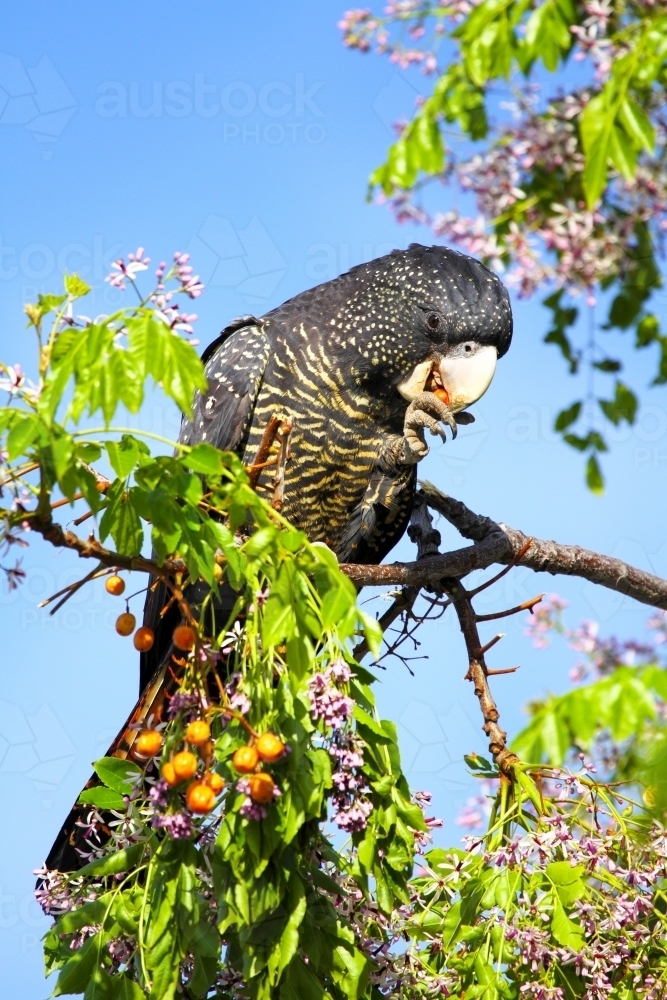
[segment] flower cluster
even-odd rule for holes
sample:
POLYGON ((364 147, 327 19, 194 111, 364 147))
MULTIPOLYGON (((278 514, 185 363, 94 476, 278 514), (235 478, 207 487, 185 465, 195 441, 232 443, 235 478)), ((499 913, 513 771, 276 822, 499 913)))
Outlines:
POLYGON ((309 682, 309 696, 311 704, 311 714, 315 721, 322 720, 327 728, 336 729, 342 728, 351 716, 354 703, 349 697, 339 690, 337 682, 346 683, 351 675, 349 668, 343 661, 337 661, 327 667, 323 672, 319 672, 313 675, 309 682))
POLYGON ((643 643, 633 639, 620 640, 614 636, 602 638, 599 633, 599 623, 587 620, 574 629, 567 628, 562 621, 562 613, 568 603, 554 593, 547 597, 534 609, 524 632, 532 640, 535 647, 541 649, 546 648, 550 642, 550 634, 558 634, 564 637, 572 649, 584 655, 585 660, 577 662, 569 676, 574 683, 580 683, 586 679, 606 676, 620 666, 660 662, 660 647, 667 639, 667 614, 659 612, 648 620, 647 627, 656 633, 654 641, 643 643))
POLYGON ((334 809, 333 820, 339 828, 349 833, 358 832, 366 828, 368 818, 373 808, 372 803, 364 794, 367 790, 366 781, 360 773, 363 763, 363 744, 359 737, 340 731, 334 734, 328 750, 334 761, 332 780, 335 790, 332 796, 332 805, 334 809))
POLYGON ((332 731, 327 749, 334 762, 332 780, 335 790, 331 800, 334 810, 333 821, 343 830, 349 833, 359 832, 366 827, 368 818, 373 808, 371 801, 366 797, 367 785, 360 771, 363 766, 363 742, 359 737, 349 732, 346 727, 351 718, 355 702, 338 687, 348 683, 352 675, 349 666, 342 660, 335 660, 324 670, 313 675, 309 682, 309 695, 312 719, 322 721, 327 729, 332 731))
MULTIPOLYGON (((156 270, 155 274, 157 285, 142 303, 150 303, 154 306, 157 316, 173 330, 189 334, 193 333, 197 315, 182 312, 173 297, 178 294, 185 294, 191 299, 199 298, 205 288, 189 261, 191 255, 178 251, 174 253, 172 266, 168 268, 165 261, 161 261, 156 270), (167 287, 171 280, 178 282, 175 289, 167 287)), ((104 279, 112 286, 124 291, 128 280, 136 286, 137 276, 148 268, 151 259, 145 255, 144 247, 139 247, 135 253, 128 254, 127 263, 122 257, 112 263, 112 272, 104 279)), ((72 319, 66 316, 66 321, 72 324, 72 319)), ((189 341, 195 345, 197 341, 189 341)))

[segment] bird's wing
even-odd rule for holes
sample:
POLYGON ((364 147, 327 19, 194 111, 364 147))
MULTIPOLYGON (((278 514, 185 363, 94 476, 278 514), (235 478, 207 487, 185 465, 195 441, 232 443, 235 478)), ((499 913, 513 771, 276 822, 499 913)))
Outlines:
POLYGON ((380 562, 398 541, 404 532, 411 513, 416 480, 416 466, 402 466, 391 472, 377 467, 372 473, 362 500, 352 512, 343 535, 335 550, 340 561, 380 562))
POLYGON ((202 357, 208 382, 207 392, 195 395, 192 419, 184 419, 179 440, 187 445, 206 442, 224 450, 239 450, 251 423, 255 403, 270 353, 269 339, 262 323, 249 315, 233 322, 207 349, 202 357))
MULTIPOLYGON (((261 321, 246 315, 229 325, 202 355, 208 382, 208 393, 196 394, 193 404, 193 418, 183 420, 179 441, 191 445, 205 441, 224 450, 241 452, 246 434, 252 421, 254 406, 269 356, 269 342, 261 321), (211 398, 214 404, 206 406, 211 398)), ((168 698, 181 684, 170 665, 173 630, 180 620, 180 610, 173 606, 161 614, 168 602, 166 585, 151 579, 144 609, 144 623, 155 631, 153 648, 140 656, 140 698, 124 726, 107 752, 107 756, 127 757, 141 725, 150 719, 153 725, 162 721, 168 698)), ((78 869, 84 863, 77 849, 87 847, 82 829, 78 824, 91 808, 75 803, 53 845, 46 862, 47 869, 66 871, 78 869)), ((188 588, 188 597, 195 606, 202 597, 201 584, 195 583, 188 588)), ((226 599, 230 611, 235 597, 231 592, 221 596, 222 604, 226 599)), ((99 784, 98 776, 92 776, 86 788, 99 784)), ((99 834, 102 839, 106 836, 102 822, 99 834)))
MULTIPOLYGON (((253 417, 254 407, 269 356, 269 340, 261 321, 251 316, 244 316, 232 322, 206 350, 202 356, 208 381, 207 392, 195 394, 192 419, 183 419, 179 441, 190 446, 205 441, 223 450, 237 451, 240 455, 253 417)), ((145 603, 143 624, 153 629, 155 638, 152 648, 140 656, 140 692, 144 689, 169 654, 173 630, 180 621, 180 612, 174 606, 162 617, 161 612, 169 599, 165 584, 160 583, 149 591, 145 603)))

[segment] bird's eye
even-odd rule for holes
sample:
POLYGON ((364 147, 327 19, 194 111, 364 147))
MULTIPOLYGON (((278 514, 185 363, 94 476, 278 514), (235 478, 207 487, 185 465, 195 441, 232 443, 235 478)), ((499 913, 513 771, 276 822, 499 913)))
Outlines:
POLYGON ((426 321, 428 326, 431 331, 438 331, 440 328, 440 317, 435 313, 429 313, 426 321))
POLYGON ((464 352, 467 353, 471 353, 473 349, 471 344, 467 343, 465 344, 464 345, 464 352))

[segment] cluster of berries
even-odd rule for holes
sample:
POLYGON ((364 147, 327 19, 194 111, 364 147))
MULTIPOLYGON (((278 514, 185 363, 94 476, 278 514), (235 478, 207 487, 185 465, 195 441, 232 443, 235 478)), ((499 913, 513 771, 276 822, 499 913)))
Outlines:
MULTIPOLYGON (((153 629, 147 626, 142 626, 136 630, 136 618, 128 609, 118 617, 115 624, 116 631, 120 635, 126 637, 134 633, 133 642, 136 649, 140 652, 148 652, 154 644, 155 636, 153 629)), ((188 652, 193 649, 196 641, 196 632, 190 625, 181 625, 174 630, 173 637, 174 646, 181 651, 188 652)), ((116 574, 107 579, 105 587, 108 593, 114 596, 121 596, 125 590, 125 583, 121 577, 116 574)))
MULTIPOLYGON (((201 718, 188 723, 184 736, 189 747, 197 748, 199 757, 190 749, 185 749, 178 752, 161 766, 161 777, 169 788, 177 788, 189 782, 185 790, 186 804, 192 813, 200 815, 208 814, 215 807, 217 798, 224 789, 225 783, 221 776, 208 768, 212 755, 211 733, 209 723, 201 718), (200 757, 204 764, 204 773, 197 775, 200 757)), ((144 760, 158 755, 162 748, 163 742, 162 735, 158 730, 144 729, 139 735, 133 747, 133 755, 144 760)))
POLYGON ((262 763, 275 764, 285 756, 287 749, 284 743, 274 734, 270 732, 266 732, 250 742, 236 750, 232 758, 232 765, 237 773, 244 776, 251 775, 244 785, 251 800, 258 805, 263 805, 268 803, 275 797, 276 791, 275 783, 270 775, 261 769, 262 763))
MULTIPOLYGON (((185 731, 185 740, 189 746, 197 748, 204 763, 204 774, 197 776, 199 759, 190 749, 181 750, 161 766, 161 776, 168 787, 175 788, 189 781, 185 794, 186 803, 192 814, 208 814, 215 806, 217 797, 223 790, 225 783, 218 773, 207 770, 213 750, 209 723, 200 718, 189 723, 185 731)), ((274 733, 266 732, 258 736, 253 735, 249 743, 237 749, 232 758, 232 765, 237 774, 243 776, 242 788, 255 805, 262 806, 267 804, 280 793, 271 776, 261 769, 263 764, 275 764, 285 756, 289 749, 274 733)), ((136 630, 136 618, 128 610, 116 620, 116 630, 120 635, 128 636, 134 633, 134 647, 142 652, 148 651, 154 643, 154 630, 144 626, 136 630)), ((134 756, 144 761, 159 754, 164 743, 159 730, 145 729, 139 735, 133 747, 134 756)), ((195 631, 190 625, 180 625, 173 632, 172 640, 175 647, 185 653, 194 649, 197 637, 195 631)), ((108 578, 105 589, 114 596, 121 596, 126 588, 121 576, 115 575, 108 578)))

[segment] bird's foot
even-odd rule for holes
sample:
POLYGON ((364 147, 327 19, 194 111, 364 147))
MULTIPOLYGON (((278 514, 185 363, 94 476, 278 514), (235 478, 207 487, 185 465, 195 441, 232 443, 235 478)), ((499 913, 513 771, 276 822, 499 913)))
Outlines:
POLYGON ((457 434, 457 422, 468 423, 475 419, 469 414, 454 414, 448 406, 433 393, 425 391, 415 396, 407 408, 405 416, 403 441, 404 449, 404 463, 409 464, 416 464, 430 451, 425 441, 425 429, 446 440, 445 432, 441 424, 448 424, 454 439, 457 434))

